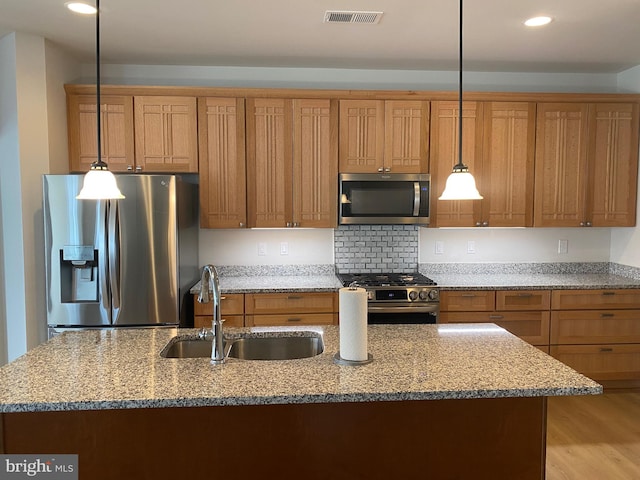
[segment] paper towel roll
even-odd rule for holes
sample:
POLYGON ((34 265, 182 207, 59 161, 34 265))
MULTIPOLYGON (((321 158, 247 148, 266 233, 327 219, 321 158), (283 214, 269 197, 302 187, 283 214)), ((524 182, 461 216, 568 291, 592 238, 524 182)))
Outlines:
POLYGON ((367 294, 365 289, 361 288, 341 288, 339 291, 339 333, 340 357, 345 360, 356 361, 364 361, 368 359, 367 336, 367 294))

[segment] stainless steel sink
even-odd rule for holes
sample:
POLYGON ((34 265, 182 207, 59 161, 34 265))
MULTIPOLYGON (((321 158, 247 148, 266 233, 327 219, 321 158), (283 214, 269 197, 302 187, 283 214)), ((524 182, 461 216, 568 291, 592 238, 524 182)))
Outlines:
MULTIPOLYGON (((304 332, 306 335, 288 335, 281 333, 271 336, 248 334, 235 338, 225 339, 225 356, 245 360, 287 360, 313 357, 323 352, 324 344, 321 336, 314 332, 304 332)), ((204 358, 211 357, 212 341, 190 337, 174 337, 163 349, 159 354, 165 358, 204 358)))
POLYGON ((246 337, 237 339, 232 342, 228 355, 230 357, 247 360, 286 360, 313 357, 323 352, 324 348, 321 336, 295 336, 277 337, 246 337))

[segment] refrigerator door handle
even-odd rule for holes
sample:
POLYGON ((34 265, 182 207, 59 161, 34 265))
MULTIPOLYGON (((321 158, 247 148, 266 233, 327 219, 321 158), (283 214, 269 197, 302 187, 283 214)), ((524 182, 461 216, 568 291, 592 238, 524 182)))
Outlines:
POLYGON ((120 307, 120 287, 119 268, 120 250, 119 205, 117 200, 112 200, 110 204, 108 219, 109 267, 109 279, 112 302, 114 313, 112 317, 114 323, 117 311, 120 307))
POLYGON ((101 200, 98 203, 96 226, 97 225, 96 237, 99 243, 98 248, 98 273, 100 280, 100 300, 104 309, 110 312, 111 304, 109 290, 108 277, 108 227, 109 201, 101 200))

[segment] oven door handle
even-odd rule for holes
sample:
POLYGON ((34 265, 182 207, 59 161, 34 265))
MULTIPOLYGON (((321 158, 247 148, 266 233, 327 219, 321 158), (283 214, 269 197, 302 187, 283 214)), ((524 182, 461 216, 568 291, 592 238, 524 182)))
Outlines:
POLYGON ((377 313, 432 313, 436 314, 440 311, 438 306, 385 306, 368 306, 368 312, 377 313))

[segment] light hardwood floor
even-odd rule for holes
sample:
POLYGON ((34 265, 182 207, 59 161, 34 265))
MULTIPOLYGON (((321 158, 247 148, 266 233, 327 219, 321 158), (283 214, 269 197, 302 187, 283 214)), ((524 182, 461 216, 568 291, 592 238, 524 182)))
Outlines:
POLYGON ((547 480, 640 480, 640 393, 636 392, 626 393, 609 393, 594 396, 560 397, 549 397, 548 402, 547 449, 547 480))

